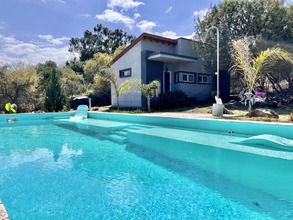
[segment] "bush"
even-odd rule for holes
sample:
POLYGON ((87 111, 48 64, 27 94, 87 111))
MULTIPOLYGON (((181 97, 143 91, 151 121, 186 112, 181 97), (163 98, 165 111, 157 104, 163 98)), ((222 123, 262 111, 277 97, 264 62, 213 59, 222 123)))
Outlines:
POLYGON ((151 101, 151 105, 152 109, 157 110, 172 108, 184 107, 189 106, 195 104, 195 98, 188 98, 188 97, 183 91, 179 90, 180 91, 172 91, 164 93, 161 93, 158 98, 153 98, 151 101))

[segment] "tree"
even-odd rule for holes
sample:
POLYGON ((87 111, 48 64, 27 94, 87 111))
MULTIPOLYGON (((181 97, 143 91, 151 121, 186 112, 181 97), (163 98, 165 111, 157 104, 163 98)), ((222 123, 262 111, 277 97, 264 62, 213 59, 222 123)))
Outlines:
POLYGON ((286 61, 293 64, 293 55, 285 51, 280 48, 270 48, 266 50, 259 53, 257 57, 253 57, 252 53, 250 49, 250 45, 252 44, 252 39, 247 37, 242 39, 232 41, 233 48, 231 52, 234 63, 231 69, 232 72, 240 72, 243 76, 244 81, 249 101, 249 117, 251 114, 251 100, 250 98, 255 87, 260 78, 264 76, 264 73, 269 72, 276 66, 278 61, 286 61))
POLYGON ((75 72, 78 74, 83 75, 84 73, 84 62, 79 60, 75 57, 75 58, 69 61, 66 61, 66 62, 65 66, 70 68, 75 72))
MULTIPOLYGON (((146 97, 147 101, 148 112, 151 112, 151 100, 152 90, 160 88, 160 81, 156 80, 154 80, 147 84, 142 83, 140 80, 129 80, 125 82, 123 86, 127 88, 136 87, 137 87, 142 94, 142 95, 146 97)), ((128 88, 127 92, 129 90, 128 88)))
POLYGON ((83 76, 76 73, 72 70, 69 68, 64 68, 60 70, 64 73, 62 75, 61 82, 62 88, 66 97, 72 97, 80 95, 85 93, 87 89, 83 76))
POLYGON ((64 95, 62 90, 60 81, 59 76, 56 69, 54 68, 50 77, 49 85, 47 89, 46 90, 46 95, 44 105, 46 111, 53 112, 61 111, 66 103, 66 99, 64 95))
POLYGON ((18 107, 18 112, 31 112, 37 108, 38 102, 38 96, 37 87, 38 77, 36 73, 35 67, 20 61, 15 63, 10 66, 5 66, 0 69, 0 105, 5 107, 5 103, 15 103, 18 107))
POLYGON ((125 47, 124 45, 118 47, 115 51, 113 55, 111 55, 104 53, 96 53, 93 58, 85 62, 84 71, 85 81, 91 86, 89 86, 92 90, 91 97, 93 102, 100 105, 103 104, 110 104, 111 96, 111 84, 113 84, 115 89, 115 84, 117 84, 117 80, 114 74, 107 70, 110 66, 114 56, 119 55, 125 47))
POLYGON ((114 59, 122 52, 124 51, 122 50, 125 50, 127 46, 126 45, 122 45, 118 47, 112 55, 113 59, 114 59))
MULTIPOLYGON (((43 64, 41 64, 41 63, 36 66, 37 75, 39 76, 38 90, 40 94, 44 94, 46 90, 49 85, 51 77, 52 72, 58 68, 55 62, 53 61, 47 61, 43 64)), ((58 74, 61 74, 59 71, 58 74)))
POLYGON ((93 83, 94 77, 97 74, 101 74, 101 73, 104 69, 109 67, 112 60, 112 56, 109 55, 104 53, 96 53, 92 59, 86 61, 85 63, 84 70, 85 80, 89 83, 93 83))
POLYGON ((160 87, 160 82, 157 80, 153 80, 155 81, 152 81, 148 84, 144 84, 142 82, 139 86, 142 93, 146 98, 147 100, 148 112, 151 112, 151 94, 153 89, 156 89, 160 87))
MULTIPOLYGON (((269 71, 265 73, 265 77, 272 87, 277 94, 283 92, 283 87, 282 89, 281 83, 285 81, 288 83, 288 89, 291 90, 293 89, 293 75, 292 68, 293 68, 291 63, 286 61, 281 61, 269 71)), ((256 47, 252 47, 253 53, 253 54, 257 54, 262 51, 267 49, 268 48, 272 48, 277 46, 275 42, 270 41, 257 37, 256 40, 256 47)), ((282 49, 287 51, 292 54, 293 54, 293 46, 290 44, 283 42, 278 42, 277 47, 282 48, 282 49)))
MULTIPOLYGON (((292 33, 293 25, 292 17, 293 13, 293 5, 285 5, 285 0, 258 0, 252 1, 242 0, 238 1, 232 0, 224 0, 217 5, 212 5, 206 15, 202 19, 198 18, 195 22, 195 38, 194 48, 204 60, 204 66, 208 72, 215 72, 216 68, 216 35, 212 33, 209 34, 205 44, 201 43, 201 40, 207 28, 213 26, 218 27, 220 32, 220 69, 226 71, 230 69, 232 61, 230 54, 230 51, 232 47, 232 40, 236 40, 248 36, 258 37, 272 42, 272 46, 276 46, 281 42, 293 43, 293 31, 292 33)), ((254 51, 256 56, 259 51, 254 51)), ((233 79, 238 80, 237 75, 233 79)), ((264 48, 262 49, 264 50, 270 47, 264 48)), ((255 45, 256 48, 259 45, 255 45)))
POLYGON ((92 101, 92 103, 94 103, 99 106, 104 105, 110 105, 111 103, 111 83, 100 76, 101 75, 96 74, 94 78, 94 82, 92 85, 93 90, 93 94, 91 95, 92 101))
POLYGON ((120 96, 128 91, 133 87, 132 83, 128 80, 125 81, 119 85, 116 76, 115 72, 113 68, 107 68, 100 72, 100 77, 109 82, 110 82, 114 89, 115 97, 116 95, 117 110, 121 109, 120 108, 119 99, 120 96))
POLYGON ((136 38, 133 36, 128 34, 120 29, 111 30, 106 27, 102 26, 102 24, 98 24, 94 29, 94 33, 88 30, 84 31, 84 36, 80 38, 71 38, 69 44, 69 52, 78 52, 80 61, 85 61, 93 58, 96 53, 101 52, 99 53, 113 54, 118 47, 122 45, 126 45, 132 42, 136 38))

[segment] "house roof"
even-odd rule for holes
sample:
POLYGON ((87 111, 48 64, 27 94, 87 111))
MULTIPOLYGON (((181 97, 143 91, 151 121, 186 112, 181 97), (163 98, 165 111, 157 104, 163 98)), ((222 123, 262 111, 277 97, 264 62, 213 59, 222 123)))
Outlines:
POLYGON ((168 38, 155 35, 147 33, 143 33, 121 52, 118 56, 113 59, 112 64, 114 63, 119 59, 127 52, 139 42, 142 40, 149 39, 147 40, 158 42, 165 44, 172 45, 177 45, 177 40, 168 38))

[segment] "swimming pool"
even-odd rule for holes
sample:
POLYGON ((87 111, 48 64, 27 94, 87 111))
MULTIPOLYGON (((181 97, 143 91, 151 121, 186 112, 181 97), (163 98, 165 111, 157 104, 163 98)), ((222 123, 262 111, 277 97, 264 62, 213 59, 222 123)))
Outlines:
POLYGON ((279 125, 251 124, 202 120, 173 119, 111 114, 97 114, 89 113, 90 119, 79 122, 71 122, 67 120, 69 114, 37 115, 38 120, 29 120, 31 116, 14 116, 15 120, 0 122, 0 197, 11 219, 185 219, 293 219, 293 184, 292 169, 293 159, 292 152, 271 148, 254 147, 230 143, 232 139, 245 138, 257 130, 267 133, 271 131, 287 138, 291 137, 291 126, 279 125), (256 128, 241 132, 251 126, 256 128))

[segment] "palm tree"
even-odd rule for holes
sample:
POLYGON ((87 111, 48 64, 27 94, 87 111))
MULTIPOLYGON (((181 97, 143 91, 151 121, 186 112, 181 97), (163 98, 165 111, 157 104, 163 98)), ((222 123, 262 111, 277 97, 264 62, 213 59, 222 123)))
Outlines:
POLYGON ((117 110, 119 110, 120 106, 119 101, 119 97, 123 94, 130 90, 133 86, 133 85, 130 81, 130 80, 125 81, 121 84, 119 86, 117 78, 115 74, 115 72, 113 68, 106 68, 101 71, 100 76, 101 77, 105 80, 109 82, 113 85, 115 94, 116 96, 117 110))
POLYGON ((293 63, 293 55, 284 50, 278 47, 270 48, 266 50, 259 53, 257 57, 253 57, 252 53, 250 50, 250 46, 253 42, 253 38, 245 37, 245 38, 237 40, 232 41, 233 48, 231 52, 232 60, 234 61, 234 65, 231 67, 230 71, 234 73, 238 73, 240 72, 243 76, 244 83, 246 87, 247 94, 249 95, 249 107, 248 111, 249 111, 248 115, 251 116, 251 98, 252 92, 257 83, 264 75, 264 73, 269 72, 277 65, 277 62, 282 60, 288 62, 293 63))
POLYGON ((151 100, 152 90, 160 88, 160 83, 158 80, 154 80, 147 84, 142 83, 140 80, 135 79, 133 80, 128 80, 124 82, 121 86, 123 89, 123 91, 128 91, 130 88, 135 87, 133 88, 138 88, 142 95, 146 97, 147 101, 148 112, 151 112, 151 100))
POLYGON ((153 89, 156 89, 160 87, 160 82, 158 80, 154 80, 152 81, 148 84, 144 84, 142 83, 138 84, 138 86, 140 89, 142 93, 146 98, 147 100, 148 112, 151 112, 151 94, 153 89))

